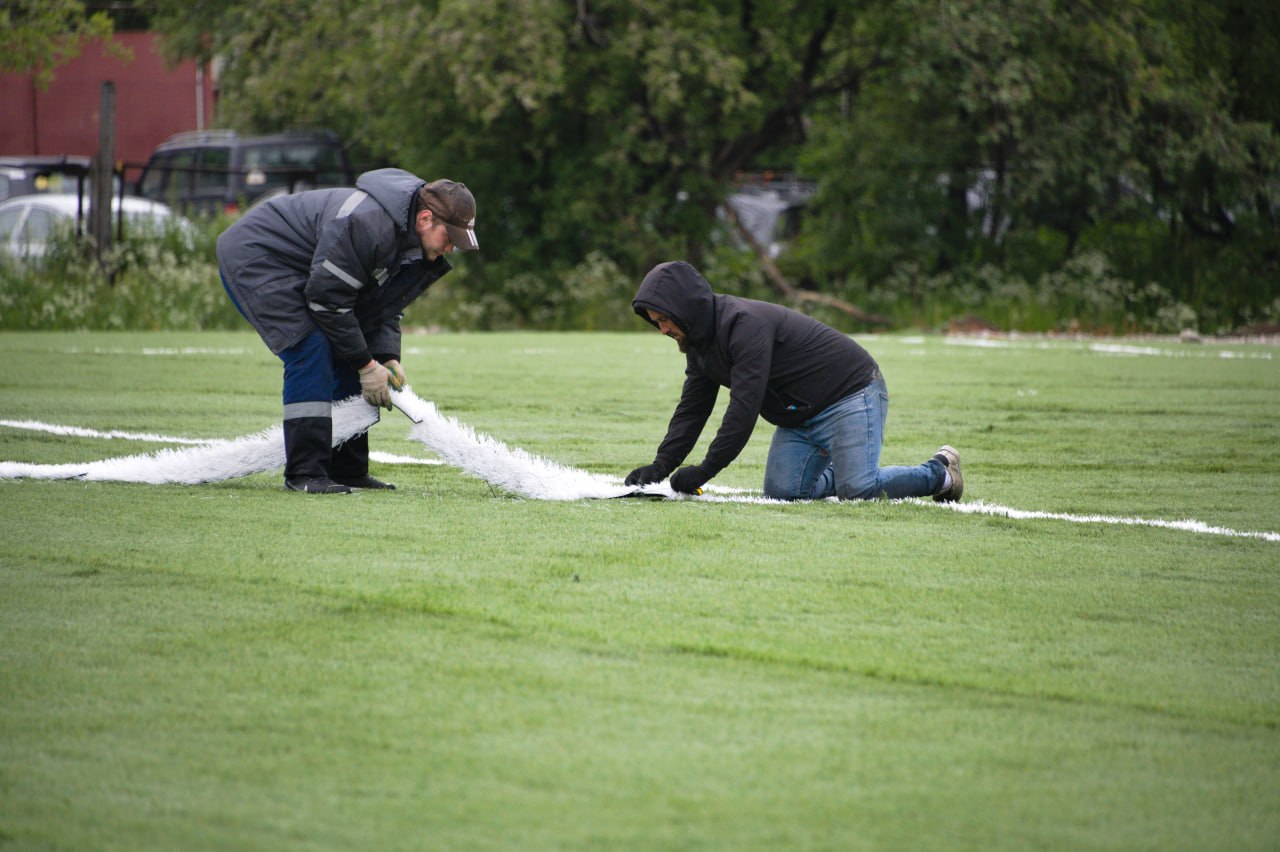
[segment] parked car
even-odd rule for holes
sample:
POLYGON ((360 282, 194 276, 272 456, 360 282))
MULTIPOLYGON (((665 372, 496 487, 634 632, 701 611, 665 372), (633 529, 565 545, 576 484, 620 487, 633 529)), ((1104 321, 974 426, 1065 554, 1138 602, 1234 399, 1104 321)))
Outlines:
POLYGON ((355 177, 338 137, 329 132, 296 132, 259 136, 241 136, 232 131, 214 130, 178 134, 159 146, 150 158, 135 188, 137 195, 168 204, 185 213, 239 213, 263 194, 291 192, 320 187, 353 185, 355 177))
POLYGON ((91 161, 89 157, 64 155, 57 156, 29 155, 0 157, 0 200, 21 195, 50 192, 88 192, 91 161))
MULTIPOLYGON (((50 242, 57 233, 74 229, 87 230, 87 219, 90 206, 89 198, 75 193, 39 193, 14 197, 0 202, 0 253, 22 258, 41 258, 47 253, 50 242)), ((194 239, 195 229, 190 222, 174 214, 167 205, 130 196, 116 196, 113 220, 113 233, 123 216, 123 230, 128 233, 140 230, 163 231, 170 228, 181 230, 187 239, 194 239)))

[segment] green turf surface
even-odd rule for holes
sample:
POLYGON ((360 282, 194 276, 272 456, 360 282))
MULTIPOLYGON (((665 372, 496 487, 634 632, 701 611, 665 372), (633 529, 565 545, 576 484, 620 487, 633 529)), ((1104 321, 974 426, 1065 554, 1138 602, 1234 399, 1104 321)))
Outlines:
MULTIPOLYGON (((1276 849, 1280 842, 1280 542, 1162 528, 971 515, 919 503, 757 505, 614 500, 552 503, 515 499, 446 466, 374 464, 400 490, 325 499, 284 493, 276 473, 199 487, 0 480, 0 848, 669 849, 1276 849)), ((986 347, 929 337, 864 337, 886 372, 892 399, 884 463, 917 463, 946 441, 963 453, 967 501, 1073 515, 1199 522, 1235 531, 1280 533, 1280 349, 1258 345, 1020 339, 986 347)), ((466 424, 559 462, 618 476, 651 459, 679 390, 682 358, 658 335, 480 334, 407 337, 404 363, 414 390, 466 424)), ((272 426, 279 413, 279 365, 251 334, 7 334, 0 336, 0 419, 189 437, 233 438, 272 426)), ((0 425, 0 460, 51 464, 149 452, 162 444, 63 436, 0 425)), ((762 425, 742 458, 714 482, 758 490, 770 431, 762 425)), ((374 451, 429 457, 394 412, 372 429, 374 451)))

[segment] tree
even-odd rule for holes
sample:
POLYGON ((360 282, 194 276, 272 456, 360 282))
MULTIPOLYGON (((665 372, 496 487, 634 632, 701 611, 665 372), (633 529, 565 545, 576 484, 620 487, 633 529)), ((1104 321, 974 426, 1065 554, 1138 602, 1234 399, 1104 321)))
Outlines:
MULTIPOLYGON (((1013 0, 995 5, 979 0, 664 0, 279 0, 153 0, 156 24, 174 55, 220 61, 220 120, 243 131, 326 126, 341 133, 362 165, 396 164, 426 176, 466 180, 478 196, 484 252, 466 265, 466 286, 507 302, 519 320, 542 311, 573 268, 608 257, 632 281, 655 261, 679 257, 699 262, 717 228, 715 211, 742 170, 800 167, 818 180, 820 190, 785 269, 810 288, 839 288, 849 279, 877 283, 909 265, 927 275, 991 265, 1031 278, 1056 270, 1080 249, 1113 249, 1140 232, 1146 251, 1125 253, 1128 275, 1200 275, 1219 260, 1201 249, 1206 239, 1241 248, 1239 199, 1273 213, 1277 175, 1275 98, 1262 93, 1276 64, 1274 13, 1266 0, 1013 0), (1182 256, 1158 241, 1187 240, 1182 256)), ((1236 264, 1250 281, 1266 281, 1266 240, 1271 226, 1236 264)))
POLYGON ((37 86, 47 88, 57 68, 78 56, 84 44, 95 38, 109 39, 115 30, 107 12, 100 11, 88 14, 84 3, 79 0, 12 0, 0 7, 0 71, 8 73, 31 73, 37 86))
POLYGON ((887 0, 825 0, 785 3, 740 0, 695 4, 666 0, 641 4, 617 0, 460 0, 348 3, 295 0, 263 6, 252 2, 194 3, 159 0, 156 22, 177 54, 222 58, 222 118, 239 127, 269 129, 302 124, 332 126, 350 140, 360 159, 463 179, 476 190, 485 242, 483 263, 494 288, 515 271, 544 270, 551 275, 601 250, 634 275, 656 260, 697 255, 734 176, 767 153, 802 141, 806 115, 816 102, 850 90, 885 58, 895 30, 886 25, 887 0))
MULTIPOLYGON (((1242 199, 1251 200, 1260 187, 1277 187, 1276 122, 1257 120, 1256 98, 1243 97, 1237 103, 1253 105, 1254 116, 1233 114, 1233 70, 1242 33, 1226 28, 1227 6, 1178 0, 1137 4, 1118 0, 1014 0, 994 6, 979 0, 906 0, 919 24, 903 58, 860 98, 860 110, 815 114, 813 143, 802 156, 807 167, 826 177, 797 260, 812 278, 881 280, 908 264, 928 274, 993 264, 1034 279, 1064 263, 1084 244, 1126 251, 1117 259, 1127 274, 1189 284, 1214 258, 1160 233, 1190 233, 1191 241, 1230 240, 1242 199), (1132 223, 1160 246, 1133 253, 1118 236, 1132 223), (1162 256, 1183 261, 1153 267, 1148 260, 1162 256)), ((1265 291, 1267 276, 1259 274, 1254 283, 1265 291)))

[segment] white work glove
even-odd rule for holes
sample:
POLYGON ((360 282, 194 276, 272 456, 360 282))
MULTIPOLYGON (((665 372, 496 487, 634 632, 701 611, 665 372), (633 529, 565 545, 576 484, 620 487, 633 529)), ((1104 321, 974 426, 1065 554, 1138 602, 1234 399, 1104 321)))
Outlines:
POLYGON ((375 361, 371 361, 358 371, 363 397, 370 405, 383 407, 390 411, 392 407, 389 389, 389 381, 392 373, 383 365, 375 361))
POLYGON ((391 387, 398 391, 403 389, 408 382, 402 367, 398 361, 394 359, 389 359, 383 363, 391 375, 388 380, 391 387))

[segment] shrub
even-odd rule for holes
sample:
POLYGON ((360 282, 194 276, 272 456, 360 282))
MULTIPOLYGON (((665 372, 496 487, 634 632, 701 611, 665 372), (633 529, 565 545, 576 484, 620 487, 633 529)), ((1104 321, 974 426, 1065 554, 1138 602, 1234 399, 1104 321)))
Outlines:
POLYGON ((190 330, 241 327, 243 322, 223 290, 213 256, 213 242, 222 225, 214 222, 200 227, 177 221, 158 232, 133 234, 111 246, 100 261, 93 256, 89 242, 69 232, 56 233, 44 258, 24 261, 0 256, 0 328, 49 330, 132 329, 190 330))

